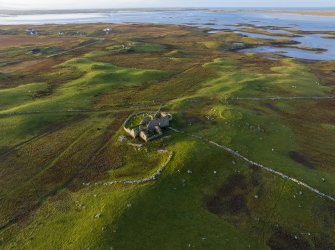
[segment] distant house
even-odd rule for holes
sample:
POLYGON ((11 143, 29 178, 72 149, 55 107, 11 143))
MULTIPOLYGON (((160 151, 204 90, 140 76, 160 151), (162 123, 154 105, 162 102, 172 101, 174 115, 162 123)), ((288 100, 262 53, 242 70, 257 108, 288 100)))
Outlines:
POLYGON ((38 31, 35 31, 37 30, 30 28, 32 29, 27 29, 26 32, 28 35, 34 36, 38 35, 38 31))
POLYGON ((65 32, 61 31, 57 34, 60 36, 64 36, 65 34, 65 32))
POLYGON ((169 127, 170 123, 172 119, 172 115, 168 113, 160 111, 154 112, 140 112, 129 116, 124 123, 124 129, 131 137, 136 138, 138 137, 145 141, 145 142, 150 141, 163 135, 163 129, 169 127), (142 120, 138 123, 139 118, 142 120))
POLYGON ((102 30, 107 34, 110 34, 111 33, 113 29, 109 27, 102 30))

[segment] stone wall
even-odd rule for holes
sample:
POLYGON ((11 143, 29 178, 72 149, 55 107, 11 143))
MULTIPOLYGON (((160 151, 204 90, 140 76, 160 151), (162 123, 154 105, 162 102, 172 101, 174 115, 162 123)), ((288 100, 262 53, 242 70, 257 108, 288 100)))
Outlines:
MULTIPOLYGON (((166 151, 161 153, 169 153, 169 155, 167 159, 161 166, 152 176, 141 179, 133 180, 119 180, 107 182, 97 182, 96 181, 95 186, 99 185, 103 185, 107 186, 117 184, 140 184, 148 182, 154 181, 162 174, 164 170, 167 166, 171 160, 173 156, 173 152, 166 151)), ((83 183, 83 185, 88 186, 90 186, 90 183, 83 183)))
POLYGON ((154 113, 151 111, 144 111, 140 112, 135 112, 128 116, 128 117, 123 124, 123 127, 124 131, 134 138, 138 137, 140 132, 137 130, 130 128, 127 127, 128 124, 133 117, 139 115, 148 113, 149 114, 154 113))
MULTIPOLYGON (((130 114, 123 124, 123 127, 124 131, 134 138, 136 138, 139 136, 146 142, 157 138, 161 136, 163 131, 159 130, 161 132, 153 136, 149 137, 147 132, 142 129, 131 128, 127 126, 133 117, 138 115, 147 114, 150 116, 154 117, 155 113, 156 112, 148 111, 143 111, 141 112, 137 112, 130 114)), ((169 126, 169 124, 172 119, 172 115, 162 112, 160 118, 155 119, 148 122, 148 127, 146 128, 150 131, 157 131, 157 127, 161 128, 165 128, 169 126)), ((141 123, 143 122, 147 122, 149 117, 147 117, 143 119, 141 123)), ((138 125, 141 126, 141 124, 138 125)))

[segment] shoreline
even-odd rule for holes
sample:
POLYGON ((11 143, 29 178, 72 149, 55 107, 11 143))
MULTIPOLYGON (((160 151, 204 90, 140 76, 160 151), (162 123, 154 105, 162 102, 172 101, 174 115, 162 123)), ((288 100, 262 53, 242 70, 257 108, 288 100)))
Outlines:
POLYGON ((258 9, 252 10, 239 9, 233 10, 227 10, 223 9, 221 10, 208 10, 211 12, 233 13, 238 12, 244 12, 259 13, 263 13, 282 14, 290 14, 303 15, 318 16, 322 16, 335 17, 335 10, 260 10, 262 9, 256 10, 258 9))

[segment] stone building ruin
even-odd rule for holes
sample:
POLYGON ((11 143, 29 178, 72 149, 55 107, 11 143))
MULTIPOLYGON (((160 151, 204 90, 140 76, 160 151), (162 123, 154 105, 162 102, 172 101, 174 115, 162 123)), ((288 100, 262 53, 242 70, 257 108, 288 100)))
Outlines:
POLYGON ((123 127, 125 131, 133 138, 140 138, 146 142, 150 141, 159 137, 163 135, 163 129, 169 127, 170 123, 172 120, 172 115, 166 112, 159 111, 155 112, 146 111, 142 112, 134 113, 129 116, 124 123, 123 127))

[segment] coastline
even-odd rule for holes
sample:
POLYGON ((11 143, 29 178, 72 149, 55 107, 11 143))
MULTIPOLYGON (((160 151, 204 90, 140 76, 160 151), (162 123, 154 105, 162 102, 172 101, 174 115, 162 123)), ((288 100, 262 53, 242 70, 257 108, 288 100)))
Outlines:
POLYGON ((223 10, 208 10, 211 12, 224 12, 228 13, 243 12, 269 13, 282 14, 296 14, 301 15, 320 16, 335 16, 335 10, 256 10, 258 9, 252 10, 239 9, 233 10, 227 10, 221 9, 223 10))

